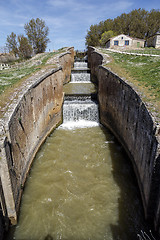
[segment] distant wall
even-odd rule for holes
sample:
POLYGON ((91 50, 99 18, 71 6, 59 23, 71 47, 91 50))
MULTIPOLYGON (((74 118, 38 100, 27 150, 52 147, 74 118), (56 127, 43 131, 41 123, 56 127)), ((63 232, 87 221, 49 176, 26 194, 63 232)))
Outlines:
POLYGON ((60 66, 52 70, 47 70, 39 75, 35 74, 31 78, 26 80, 33 82, 30 86, 25 88, 19 100, 15 99, 15 103, 6 114, 1 122, 0 149, 1 156, 0 161, 1 171, 0 169, 1 185, 1 202, 3 214, 5 217, 9 218, 12 224, 16 224, 21 198, 25 181, 33 160, 39 148, 49 134, 62 120, 63 89, 63 84, 69 81, 70 79, 71 68, 74 61, 74 57, 72 53, 75 49, 71 48, 59 57, 59 62, 60 66))
POLYGON ((16 60, 16 56, 15 58, 14 54, 4 53, 0 53, 0 63, 6 63, 11 62, 16 60))
POLYGON ((147 39, 147 47, 154 47, 159 49, 160 47, 160 34, 157 34, 147 39))
POLYGON ((94 48, 90 47, 88 54, 89 54, 88 58, 91 71, 91 75, 93 75, 98 84, 98 94, 100 110, 100 120, 103 125, 110 129, 119 140, 125 149, 132 162, 139 186, 143 203, 146 218, 150 220, 154 225, 155 228, 158 232, 160 228, 160 154, 160 125, 155 120, 138 94, 133 88, 118 76, 106 68, 102 64, 104 58, 101 54, 96 52, 94 48))

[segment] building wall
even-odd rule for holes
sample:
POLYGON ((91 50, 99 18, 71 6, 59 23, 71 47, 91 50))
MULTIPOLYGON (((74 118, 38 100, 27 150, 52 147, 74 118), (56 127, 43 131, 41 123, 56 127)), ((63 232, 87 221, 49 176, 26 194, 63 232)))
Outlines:
POLYGON ((153 36, 148 39, 147 40, 147 47, 151 47, 160 48, 160 34, 156 34, 158 35, 153 36))
POLYGON ((156 45, 156 37, 154 35, 152 38, 151 36, 148 40, 147 38, 147 47, 155 47, 156 45))
POLYGON ((111 40, 107 42, 106 47, 109 48, 109 47, 112 48, 122 48, 126 49, 135 48, 144 47, 144 40, 140 39, 134 39, 127 36, 123 34, 122 34, 120 35, 119 35, 115 37, 110 39, 111 40), (118 46, 116 45, 114 45, 115 40, 116 41, 118 41, 118 46), (125 45, 125 41, 128 41, 127 45, 126 43, 125 45))
POLYGON ((133 39, 132 44, 132 48, 143 48, 144 46, 145 41, 140 39, 133 39))
POLYGON ((156 37, 156 43, 155 48, 158 48, 159 50, 160 46, 160 35, 159 33, 156 37))
POLYGON ((113 46, 114 48, 117 47, 124 47, 125 45, 125 41, 129 41, 129 46, 133 45, 132 44, 132 39, 129 37, 123 34, 122 34, 120 35, 119 35, 115 37, 110 40, 110 45, 111 49, 113 46), (118 46, 116 46, 114 45, 114 41, 118 41, 118 46))

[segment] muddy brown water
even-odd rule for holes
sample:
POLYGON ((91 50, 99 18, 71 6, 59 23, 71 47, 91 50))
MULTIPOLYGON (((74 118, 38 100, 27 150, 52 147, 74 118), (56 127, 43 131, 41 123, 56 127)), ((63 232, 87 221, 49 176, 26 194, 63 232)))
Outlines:
MULTIPOLYGON (((97 114, 98 108, 87 98, 78 98, 78 94, 87 94, 95 92, 96 88, 91 82, 79 83, 76 78, 80 76, 75 73, 75 77, 71 79, 77 81, 65 85, 64 90, 67 94, 76 94, 76 97, 70 97, 64 105, 64 123, 49 136, 39 151, 34 161, 30 174, 26 183, 24 193, 22 199, 18 223, 16 227, 12 227, 7 239, 24 240, 125 240, 134 240, 139 239, 137 235, 142 230, 147 232, 149 230, 145 222, 142 204, 135 176, 130 162, 123 149, 111 132, 98 123, 97 118, 97 114), (69 104, 68 111, 65 107, 69 104), (85 102, 89 105, 84 107, 85 102), (90 122, 91 118, 95 122, 90 122)), ((75 67, 81 67, 79 62, 75 67)))
POLYGON ((145 229, 145 224, 143 216, 143 211, 139 193, 130 162, 122 148, 111 133, 102 126, 96 123, 88 122, 87 127, 82 120, 79 126, 72 122, 63 124, 50 135, 36 156, 30 175, 27 181, 22 201, 18 225, 16 226, 13 239, 20 240, 42 240, 47 239, 84 240, 104 240, 102 239, 113 240, 117 239, 126 240, 133 240, 137 239, 137 233, 145 229))

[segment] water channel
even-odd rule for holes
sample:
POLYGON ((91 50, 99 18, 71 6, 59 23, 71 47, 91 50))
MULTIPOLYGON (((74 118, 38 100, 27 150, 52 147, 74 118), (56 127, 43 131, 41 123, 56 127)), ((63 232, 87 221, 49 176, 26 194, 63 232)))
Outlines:
POLYGON ((129 160, 122 148, 110 131, 99 124, 98 113, 98 105, 87 92, 95 92, 95 88, 90 82, 90 78, 87 72, 78 72, 80 68, 88 68, 76 62, 75 67, 78 71, 73 71, 71 83, 67 84, 64 89, 66 89, 67 95, 64 102, 63 111, 63 124, 56 129, 48 138, 37 154, 29 177, 26 184, 23 196, 18 224, 14 230, 13 236, 8 239, 25 240, 116 240, 133 240, 138 239, 137 234, 146 228, 140 196, 134 174, 129 160), (80 81, 83 86, 79 89, 80 81), (80 90, 80 96, 76 96, 80 90), (83 81, 79 76, 82 75, 83 81), (75 83, 75 87, 71 86, 75 83))

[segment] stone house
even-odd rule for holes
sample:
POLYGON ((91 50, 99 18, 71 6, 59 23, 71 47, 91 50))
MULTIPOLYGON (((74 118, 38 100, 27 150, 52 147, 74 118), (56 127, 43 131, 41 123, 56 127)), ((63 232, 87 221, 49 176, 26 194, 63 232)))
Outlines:
POLYGON ((147 39, 147 47, 154 47, 160 49, 160 32, 157 32, 155 35, 147 39))
POLYGON ((107 48, 120 49, 131 49, 140 48, 144 47, 145 41, 146 40, 135 38, 133 38, 129 36, 122 34, 119 35, 111 38, 106 42, 106 46, 107 48))

